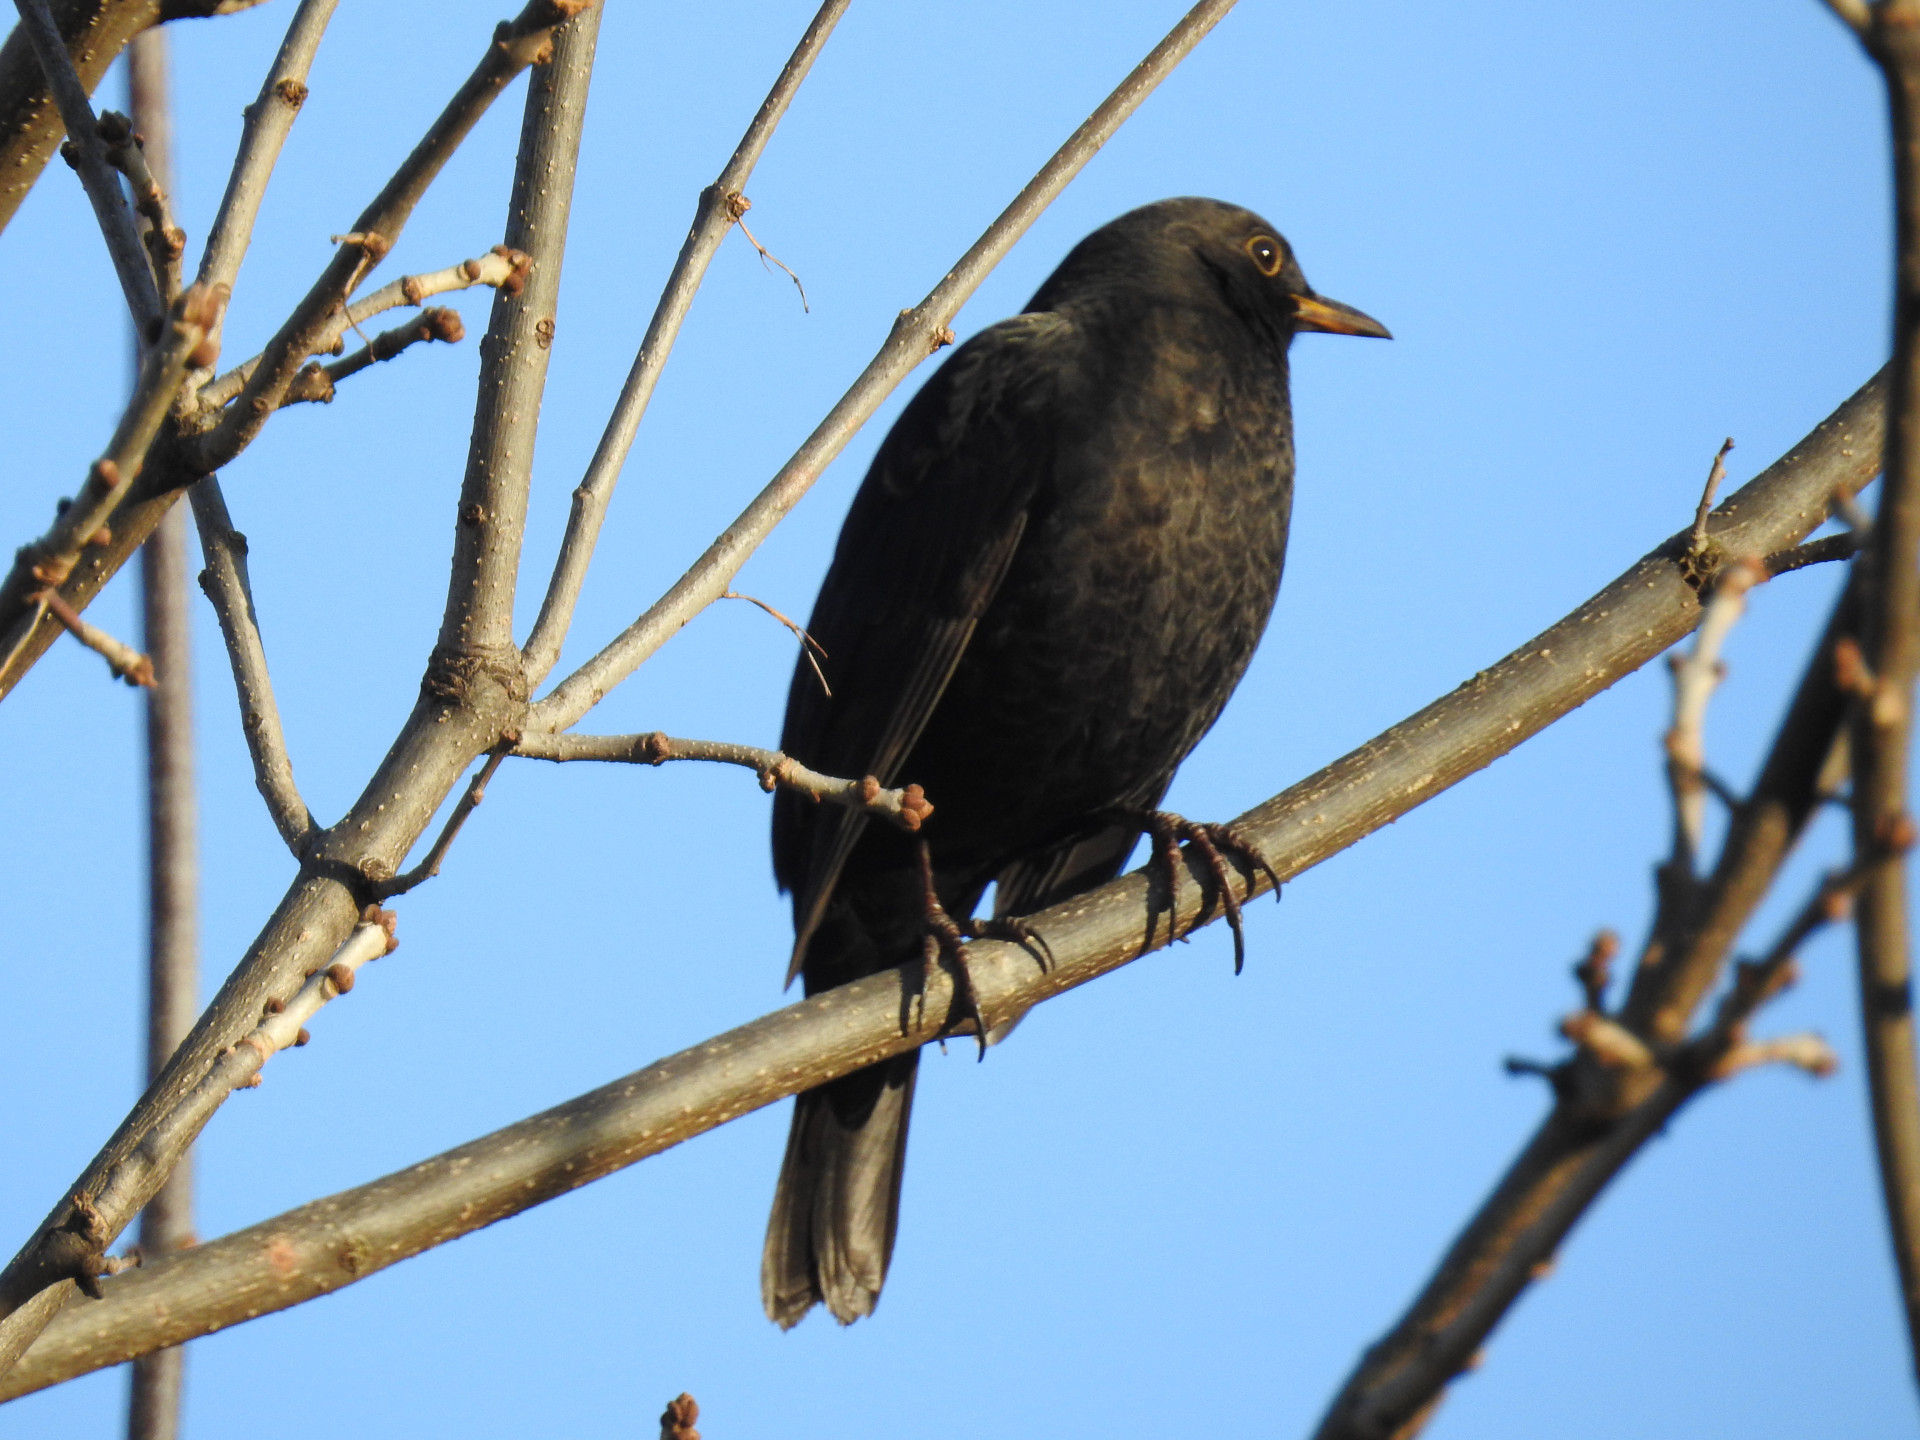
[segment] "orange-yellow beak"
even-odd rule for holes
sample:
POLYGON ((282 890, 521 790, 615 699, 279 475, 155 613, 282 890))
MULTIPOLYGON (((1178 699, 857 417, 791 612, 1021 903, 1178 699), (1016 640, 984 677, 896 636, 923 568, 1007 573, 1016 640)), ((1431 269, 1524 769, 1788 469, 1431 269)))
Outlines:
POLYGON ((1296 332, 1311 331, 1347 335, 1391 339, 1391 334, 1384 325, 1358 309, 1318 295, 1303 294, 1295 296, 1296 311, 1294 327, 1296 332))

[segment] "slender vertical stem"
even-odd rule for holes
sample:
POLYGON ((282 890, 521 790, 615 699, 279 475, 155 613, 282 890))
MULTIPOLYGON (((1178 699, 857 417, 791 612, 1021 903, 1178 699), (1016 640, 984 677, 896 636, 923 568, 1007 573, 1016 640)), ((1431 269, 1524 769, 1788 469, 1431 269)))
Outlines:
MULTIPOLYGON (((186 516, 177 507, 166 515, 141 552, 145 645, 157 678, 147 701, 149 879, 148 1025, 144 1079, 157 1075, 197 1017, 197 865, 186 516)), ((172 191, 166 33, 157 26, 136 37, 127 50, 131 109, 149 167, 163 190, 172 191)), ((141 1358, 133 1363, 128 1418, 128 1440, 175 1440, 179 1433, 185 1351, 174 1347, 141 1358)), ((191 1157, 184 1159, 142 1212, 139 1241, 143 1254, 156 1256, 187 1247, 194 1240, 191 1157)))
POLYGON ((1860 644, 1873 678, 1870 692, 1857 707, 1852 748, 1856 863, 1867 870, 1855 907, 1862 1013, 1872 1113, 1884 1195, 1917 1377, 1920 1373, 1920 1071, 1916 1067, 1905 849, 1912 844, 1913 823, 1907 811, 1914 678, 1920 664, 1920 355, 1915 352, 1920 330, 1920 0, 1887 0, 1875 7, 1868 46, 1887 75, 1893 136, 1898 250, 1890 416, 1880 508, 1862 561, 1868 568, 1860 644))
POLYGON ((576 163, 602 8, 597 6, 575 15, 554 32, 551 57, 534 67, 530 80, 505 234, 505 245, 532 258, 524 286, 496 289, 488 331, 481 344, 481 368, 467 466, 461 493, 449 590, 436 656, 477 658, 519 668, 513 638, 513 610, 540 409, 552 349, 576 163))

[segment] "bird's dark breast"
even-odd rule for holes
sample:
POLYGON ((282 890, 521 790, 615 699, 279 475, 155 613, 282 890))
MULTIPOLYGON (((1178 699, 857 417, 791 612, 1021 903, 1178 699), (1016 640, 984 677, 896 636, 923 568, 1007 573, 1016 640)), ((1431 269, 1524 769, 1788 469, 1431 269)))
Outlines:
POLYGON ((1180 761, 1216 719, 1260 640, 1279 585, 1290 512, 1293 460, 1284 353, 1227 347, 1175 333, 1126 349, 1151 364, 1105 368, 1099 404, 1073 406, 1083 420, 1061 436, 1052 473, 1036 497, 1015 558, 900 777, 923 785, 938 808, 926 836, 941 868, 990 872, 1071 832, 1104 807, 1151 805, 1180 761))

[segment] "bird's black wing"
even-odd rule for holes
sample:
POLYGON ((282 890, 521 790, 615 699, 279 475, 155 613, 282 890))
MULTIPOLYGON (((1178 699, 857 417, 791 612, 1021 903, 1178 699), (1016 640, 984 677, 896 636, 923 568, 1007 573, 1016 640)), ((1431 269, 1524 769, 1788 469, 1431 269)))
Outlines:
MULTIPOLYGON (((1079 338, 1071 322, 1054 313, 1033 313, 996 324, 962 345, 910 402, 882 445, 853 503, 808 628, 823 650, 831 697, 804 663, 796 667, 781 742, 787 753, 828 774, 912 782, 897 773, 932 712, 1017 549, 1032 498, 1051 467, 1061 376, 1079 338)), ((796 967, 866 819, 845 808, 820 806, 782 791, 774 802, 775 875, 795 895, 796 967)))

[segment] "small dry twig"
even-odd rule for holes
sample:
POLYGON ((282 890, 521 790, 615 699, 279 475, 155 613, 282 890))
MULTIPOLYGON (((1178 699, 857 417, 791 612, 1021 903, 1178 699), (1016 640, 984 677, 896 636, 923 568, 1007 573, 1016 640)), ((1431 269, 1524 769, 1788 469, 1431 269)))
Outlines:
POLYGON ((1715 455, 1698 505, 1691 535, 1690 553, 1695 556, 1703 555, 1708 547, 1707 524, 1718 488, 1725 476, 1724 458, 1734 446, 1734 439, 1727 437, 1715 455))
POLYGON ((787 628, 801 642, 802 650, 826 696, 831 699, 832 691, 818 660, 831 657, 807 630, 782 612, 758 598, 729 589, 721 598, 745 601, 756 606, 787 628))
POLYGON ((522 736, 511 752, 522 757, 558 762, 585 760, 658 766, 671 761, 699 761, 728 764, 755 770, 764 791, 787 788, 816 799, 882 818, 907 831, 916 831, 935 810, 918 784, 892 789, 881 786, 874 776, 846 780, 821 774, 779 751, 724 742, 683 739, 654 732, 615 736, 535 733, 522 736))
POLYGON ((734 222, 757 252, 764 268, 769 268, 769 262, 786 273, 796 286, 803 304, 803 312, 811 313, 803 283, 794 271, 770 251, 754 236, 744 220, 744 215, 751 206, 751 201, 743 194, 735 193, 728 197, 729 208, 732 212, 734 222))
POLYGON ((86 621, 52 587, 38 593, 35 601, 43 606, 82 644, 100 654, 106 661, 114 678, 123 680, 131 686, 151 688, 156 684, 152 663, 147 655, 86 621))

